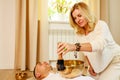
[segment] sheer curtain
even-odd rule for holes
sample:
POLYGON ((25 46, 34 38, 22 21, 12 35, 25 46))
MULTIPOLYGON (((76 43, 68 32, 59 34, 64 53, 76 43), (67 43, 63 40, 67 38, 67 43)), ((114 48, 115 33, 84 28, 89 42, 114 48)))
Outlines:
POLYGON ((16 14, 17 12, 16 17, 16 43, 15 47, 16 45, 15 54, 15 68, 18 69, 24 70, 28 69, 32 71, 33 70, 37 60, 37 56, 38 52, 37 52, 38 50, 36 49, 40 49, 37 47, 40 47, 36 44, 39 42, 38 39, 39 38, 38 33, 39 29, 38 31, 38 13, 37 15, 38 4, 37 0, 16 0, 16 14))

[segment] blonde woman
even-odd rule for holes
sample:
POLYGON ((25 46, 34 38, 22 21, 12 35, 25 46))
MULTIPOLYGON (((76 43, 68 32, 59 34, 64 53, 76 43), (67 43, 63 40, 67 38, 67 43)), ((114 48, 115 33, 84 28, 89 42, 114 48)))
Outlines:
POLYGON ((114 40, 112 36, 108 26, 105 22, 101 20, 97 20, 93 15, 89 9, 89 8, 85 3, 81 2, 77 3, 72 7, 72 8, 70 12, 70 23, 74 30, 76 34, 76 38, 79 42, 74 44, 63 42, 59 43, 57 52, 59 53, 57 54, 66 54, 67 52, 74 51, 79 51, 83 53, 88 61, 90 66, 89 72, 92 76, 96 76, 99 75, 98 80, 120 80, 119 78, 120 76, 120 47, 114 40))

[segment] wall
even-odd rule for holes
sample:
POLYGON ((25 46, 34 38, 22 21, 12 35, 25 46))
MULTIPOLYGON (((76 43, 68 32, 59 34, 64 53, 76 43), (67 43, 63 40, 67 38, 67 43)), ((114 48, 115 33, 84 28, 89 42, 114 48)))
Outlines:
POLYGON ((108 24, 109 22, 109 8, 110 10, 109 5, 109 1, 107 0, 100 0, 100 19, 106 21, 108 24))
POLYGON ((112 32, 114 38, 117 43, 120 44, 120 8, 119 10, 120 6, 120 3, 119 5, 120 1, 120 0, 110 0, 109 4, 110 2, 110 11, 108 12, 110 12, 109 16, 110 22, 110 28, 112 32))
POLYGON ((15 51, 15 0, 0 0, 0 69, 13 69, 14 67, 14 57, 15 53, 14 55, 15 51))
POLYGON ((99 6, 101 6, 100 10, 101 8, 100 13, 101 11, 100 15, 101 13, 100 17, 101 19, 106 21, 108 24, 112 33, 113 37, 118 44, 120 44, 120 36, 119 38, 120 30, 119 32, 120 28, 120 15, 119 17, 120 12, 119 7, 120 7, 119 2, 120 4, 120 0, 102 0, 100 1, 101 5, 99 6))

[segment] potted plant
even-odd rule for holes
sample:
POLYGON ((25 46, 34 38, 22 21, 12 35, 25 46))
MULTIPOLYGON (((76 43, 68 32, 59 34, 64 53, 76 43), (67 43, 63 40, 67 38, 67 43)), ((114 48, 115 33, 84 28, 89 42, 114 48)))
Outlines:
POLYGON ((68 10, 71 3, 72 2, 68 2, 65 0, 57 0, 52 4, 54 4, 54 8, 58 11, 57 12, 62 14, 66 14, 66 13, 68 10))
POLYGON ((66 0, 55 0, 55 2, 53 2, 53 6, 57 13, 58 13, 57 16, 62 17, 62 21, 63 20, 63 16, 64 18, 69 9, 70 5, 72 2, 70 0, 69 2, 66 0))

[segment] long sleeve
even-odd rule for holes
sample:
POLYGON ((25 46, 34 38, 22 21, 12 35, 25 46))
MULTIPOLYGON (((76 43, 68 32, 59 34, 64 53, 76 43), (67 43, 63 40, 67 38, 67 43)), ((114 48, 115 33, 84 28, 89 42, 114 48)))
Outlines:
POLYGON ((98 22, 95 27, 94 31, 93 31, 86 36, 78 36, 78 39, 80 42, 81 43, 89 42, 91 44, 92 48, 92 52, 85 52, 84 50, 84 53, 88 58, 91 64, 95 71, 96 72, 98 73, 105 69, 109 64, 112 59, 117 52, 120 51, 120 47, 116 44, 112 36, 107 24, 103 21, 98 21, 98 22))
POLYGON ((92 41, 91 43, 93 51, 95 51, 94 55, 88 55, 88 57, 91 63, 94 68, 94 70, 98 73, 104 70, 109 64, 115 55, 116 52, 117 54, 117 51, 120 51, 120 47, 117 45, 113 39, 113 38, 109 29, 107 25, 104 21, 101 21, 97 24, 99 25, 101 29, 100 30, 101 32, 98 37, 96 37, 95 41, 92 41))
POLYGON ((95 51, 99 50, 103 51, 104 47, 108 46, 107 45, 111 46, 110 45, 116 44, 115 43, 112 37, 111 32, 110 32, 108 27, 106 23, 104 21, 100 21, 98 24, 98 26, 101 26, 99 27, 98 27, 95 29, 96 35, 99 35, 95 38, 96 39, 90 42, 92 46, 92 50, 95 51))
MULTIPOLYGON (((102 26, 101 28, 99 24, 96 25, 93 35, 94 33, 93 37, 94 36, 93 40, 90 41, 90 43, 92 47, 92 52, 102 51, 106 44, 106 42, 104 36, 105 35, 108 33, 103 30, 102 31, 102 26)), ((105 26, 104 25, 104 27, 105 27, 105 26)))

